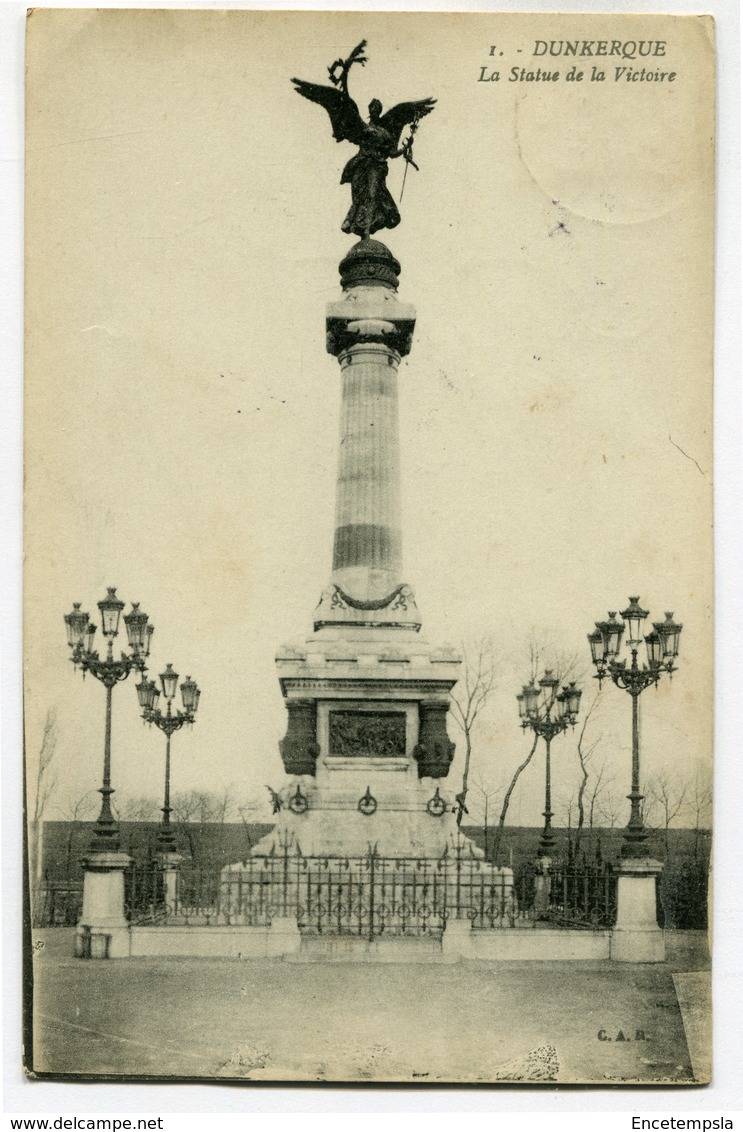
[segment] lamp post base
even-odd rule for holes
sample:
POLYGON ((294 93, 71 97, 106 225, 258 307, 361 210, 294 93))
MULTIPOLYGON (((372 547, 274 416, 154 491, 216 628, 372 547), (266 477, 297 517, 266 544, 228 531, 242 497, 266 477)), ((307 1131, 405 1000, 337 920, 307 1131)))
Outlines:
POLYGON ((120 849, 120 832, 118 824, 112 817, 107 819, 99 817, 94 825, 89 850, 90 854, 105 854, 118 853, 120 849))
POLYGON ((623 859, 629 859, 644 860, 648 859, 648 846, 649 832, 643 827, 633 827, 630 825, 625 830, 623 840, 621 847, 620 854, 623 859))
POLYGON ((169 827, 161 827, 157 836, 157 848, 159 853, 164 854, 174 854, 177 852, 176 845, 176 835, 174 830, 169 827))
POLYGON ((83 909, 78 926, 75 944, 75 955, 87 958, 110 958, 125 957, 129 955, 129 931, 125 911, 124 886, 124 873, 131 862, 129 855, 121 852, 107 852, 97 849, 84 859, 83 909))
POLYGON ((642 859, 623 859, 618 866, 617 911, 616 923, 611 939, 610 956, 613 961, 638 963, 661 962, 665 960, 665 946, 664 935, 657 922, 656 901, 656 883, 664 866, 658 861, 646 857, 642 859))

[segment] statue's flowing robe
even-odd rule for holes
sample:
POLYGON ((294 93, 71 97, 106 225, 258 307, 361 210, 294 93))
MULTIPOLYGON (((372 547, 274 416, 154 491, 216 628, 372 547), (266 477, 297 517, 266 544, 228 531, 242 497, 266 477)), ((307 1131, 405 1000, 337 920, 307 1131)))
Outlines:
POLYGON ((394 228, 401 222, 399 211, 386 185, 388 164, 377 146, 368 148, 364 147, 345 165, 340 184, 351 183, 352 201, 351 207, 342 225, 342 230, 347 233, 354 233, 362 237, 384 228, 394 228))

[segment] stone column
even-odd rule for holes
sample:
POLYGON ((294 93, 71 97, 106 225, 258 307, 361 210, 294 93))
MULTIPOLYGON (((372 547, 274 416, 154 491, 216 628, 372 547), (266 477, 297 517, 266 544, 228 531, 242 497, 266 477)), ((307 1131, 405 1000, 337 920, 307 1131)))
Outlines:
POLYGON ((664 935, 657 922, 656 901, 656 882, 664 866, 656 860, 624 858, 620 863, 617 896, 617 920, 611 937, 610 958, 615 961, 640 963, 661 962, 665 960, 665 948, 664 935))
POLYGON ((534 881, 534 908, 536 919, 546 919, 549 910, 552 881, 551 872, 552 859, 544 854, 537 859, 534 881))
POLYGON ((401 357, 410 351, 415 320, 414 308, 397 300, 396 293, 400 265, 382 242, 366 239, 355 245, 339 266, 344 299, 329 305, 327 313, 327 349, 339 359, 342 372, 342 397, 332 582, 356 602, 385 604, 401 581, 402 559, 397 371, 401 357))
POLYGON ((184 858, 176 852, 167 851, 160 854, 158 858, 161 864, 163 875, 163 895, 167 916, 177 915, 178 907, 178 876, 181 864, 184 858))
POLYGON ((349 595, 362 600, 385 598, 400 581, 402 565, 397 375, 399 355, 382 341, 369 341, 346 349, 339 357, 343 378, 333 564, 333 579, 349 595))
POLYGON ((83 909, 76 933, 75 955, 86 958, 116 958, 129 956, 129 928, 125 913, 124 888, 124 872, 132 861, 128 854, 120 852, 94 852, 84 859, 83 909))

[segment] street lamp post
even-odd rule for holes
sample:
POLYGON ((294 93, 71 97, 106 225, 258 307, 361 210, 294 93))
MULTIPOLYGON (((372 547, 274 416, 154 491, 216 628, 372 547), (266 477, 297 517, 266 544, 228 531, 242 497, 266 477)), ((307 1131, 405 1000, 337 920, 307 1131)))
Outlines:
POLYGON ((163 818, 158 835, 158 847, 162 853, 171 854, 175 852, 175 836, 170 823, 171 808, 170 803, 171 750, 171 735, 186 724, 193 724, 201 692, 189 675, 180 685, 184 711, 173 711, 172 705, 176 692, 179 677, 169 662, 164 672, 160 674, 162 693, 166 702, 165 713, 156 706, 161 693, 154 680, 146 680, 144 676, 141 683, 136 686, 140 706, 143 710, 142 718, 149 724, 153 724, 166 734, 166 742, 164 802, 162 809, 163 818))
POLYGON ((599 685, 608 677, 618 687, 628 692, 632 699, 632 764, 631 793, 627 796, 631 803, 630 819, 626 828, 621 853, 624 858, 644 858, 647 854, 646 842, 648 834, 644 824, 641 807, 644 796, 640 791, 639 696, 648 687, 657 685, 664 671, 671 676, 676 669, 673 663, 678 654, 681 625, 674 622, 672 613, 665 613, 665 621, 653 622, 653 631, 644 637, 649 662, 639 665, 638 652, 643 640, 642 626, 649 613, 639 606, 639 597, 630 597, 628 607, 620 614, 624 624, 616 619, 616 612, 609 612, 607 621, 596 622, 594 631, 587 635, 599 685), (617 658, 625 630, 627 634, 625 642, 631 653, 630 665, 617 658))
POLYGON ((120 619, 125 603, 116 597, 116 588, 109 587, 105 598, 97 603, 100 612, 102 633, 107 642, 107 653, 103 659, 94 648, 94 640, 97 627, 90 620, 89 614, 81 611, 80 603, 74 603, 72 612, 65 616, 69 646, 72 650, 71 659, 75 668, 80 667, 84 676, 88 671, 106 687, 106 709, 103 774, 101 811, 95 824, 90 848, 92 853, 117 853, 120 847, 119 828, 111 810, 111 796, 114 792, 111 783, 111 746, 112 692, 115 685, 128 677, 133 668, 143 674, 146 670, 145 659, 149 654, 151 637, 155 627, 148 623, 148 615, 140 610, 138 603, 133 603, 131 611, 124 618, 130 652, 122 652, 117 660, 113 654, 113 642, 119 631, 120 619))
POLYGON ((574 726, 577 719, 582 692, 573 681, 567 685, 558 693, 559 680, 548 668, 536 685, 533 680, 516 696, 522 728, 532 730, 536 736, 544 738, 546 746, 545 796, 544 825, 538 849, 539 857, 551 857, 556 844, 551 823, 553 812, 551 808, 551 742, 555 736, 574 726))

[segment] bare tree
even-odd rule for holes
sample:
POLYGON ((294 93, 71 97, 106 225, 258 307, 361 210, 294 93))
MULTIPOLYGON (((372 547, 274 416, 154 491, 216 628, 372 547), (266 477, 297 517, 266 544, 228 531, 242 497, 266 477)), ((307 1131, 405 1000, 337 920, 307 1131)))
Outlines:
POLYGON ((683 808, 689 786, 688 782, 665 770, 658 773, 648 781, 646 788, 646 797, 660 812, 664 837, 666 856, 669 850, 669 828, 672 822, 676 818, 683 808))
POLYGON ((47 710, 40 746, 34 783, 33 796, 30 802, 30 830, 29 845, 30 853, 29 870, 34 889, 38 889, 42 879, 43 828, 45 815, 58 784, 56 770, 53 765, 57 741, 57 717, 56 708, 47 710))
MULTIPOLYGON (((188 845, 192 860, 196 863, 204 857, 204 831, 201 827, 209 824, 224 825, 234 807, 234 793, 231 786, 227 786, 218 791, 192 790, 178 793, 172 798, 173 815, 181 835, 188 845)), ((206 844, 207 851, 213 851, 215 847, 209 840, 206 844)), ((221 840, 217 850, 221 852, 222 847, 221 840)))
POLYGON ((472 784, 471 788, 474 795, 477 811, 482 817, 484 840, 484 849, 486 861, 490 859, 490 824, 489 820, 497 797, 502 793, 502 788, 490 782, 483 779, 482 775, 472 776, 472 784))
POLYGON ((526 758, 516 769, 507 790, 505 794, 495 838, 493 853, 493 860, 497 863, 500 846, 507 813, 513 791, 521 774, 530 763, 536 750, 539 736, 534 733, 534 739, 529 753, 526 758))
POLYGON ((228 786, 219 791, 192 790, 175 794, 173 800, 173 810, 176 821, 181 822, 222 823, 226 821, 234 806, 232 788, 228 786))
POLYGON ((594 808, 603 823, 614 829, 620 822, 626 799, 615 789, 612 778, 603 782, 600 791, 596 796, 594 808))
POLYGON ((574 790, 569 796, 562 801, 561 808, 565 818, 569 842, 572 835, 573 818, 577 811, 577 798, 574 790))
POLYGON ((470 645, 462 644, 463 673, 452 696, 452 716, 464 736, 465 746, 465 759, 461 792, 457 797, 457 825, 461 827, 462 817, 465 812, 472 748, 472 736, 478 719, 496 685, 498 667, 493 639, 488 634, 470 645))
POLYGON ((84 823, 94 819, 96 811, 96 790, 89 790, 78 796, 69 796, 62 811, 63 820, 74 823, 84 823))
POLYGON ((687 805, 694 822, 694 857, 698 858, 702 830, 709 828, 711 823, 713 794, 711 778, 708 767, 704 765, 698 765, 692 783, 687 805))
POLYGON ((588 667, 580 652, 557 648, 545 633, 532 628, 527 638, 525 652, 525 666, 529 674, 529 679, 535 682, 545 669, 551 669, 563 683, 572 680, 578 681, 585 675, 588 667))
POLYGON ((156 799, 148 796, 134 796, 119 799, 115 811, 117 820, 123 821, 146 822, 155 822, 159 820, 161 815, 161 807, 156 799))
POLYGON ((255 824, 270 824, 270 816, 267 799, 261 790, 260 796, 248 795, 244 801, 236 803, 236 809, 243 827, 247 852, 249 853, 253 846, 254 831, 250 828, 255 824))
MULTIPOLYGON (((596 824, 596 819, 603 814, 602 799, 615 781, 615 775, 608 775, 606 758, 596 768, 590 791, 588 803, 588 823, 589 829, 591 832, 596 824)), ((619 812, 621 802, 617 799, 614 804, 619 812)), ((607 809, 611 811, 613 803, 609 802, 607 809)), ((615 821, 620 817, 618 811, 615 821)))
MULTIPOLYGON (((585 820, 585 795, 590 773, 590 761, 600 741, 599 737, 589 744, 586 741, 586 733, 588 726, 596 712, 599 695, 598 691, 585 712, 576 745, 582 776, 577 795, 577 824, 575 848, 577 853, 580 846, 585 820)), ((596 785, 589 799, 589 828, 593 828, 594 813, 597 791, 600 786, 604 772, 603 765, 597 778, 596 785)))
POLYGON ((75 869, 75 863, 79 857, 82 846, 81 841, 85 824, 95 817, 97 806, 96 791, 90 790, 80 795, 68 796, 64 804, 61 808, 62 818, 66 823, 64 858, 64 871, 65 877, 68 881, 72 879, 75 869))
POLYGON ((705 765, 697 765, 687 800, 687 806, 694 821, 694 829, 708 828, 711 824, 713 792, 710 768, 705 765))

